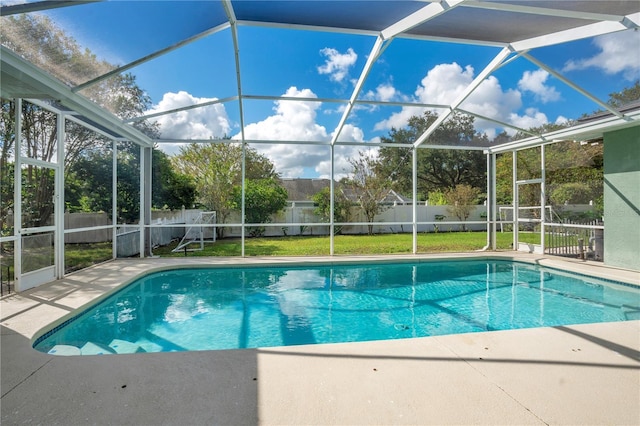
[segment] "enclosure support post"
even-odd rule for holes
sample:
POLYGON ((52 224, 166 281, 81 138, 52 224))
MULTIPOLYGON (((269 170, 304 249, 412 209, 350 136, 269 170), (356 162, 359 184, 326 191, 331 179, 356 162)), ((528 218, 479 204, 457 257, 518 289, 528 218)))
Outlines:
POLYGON ((246 169, 246 144, 243 140, 242 145, 241 166, 241 257, 245 257, 245 199, 246 193, 245 189, 246 169))
POLYGON ((54 206, 55 221, 56 226, 54 247, 55 249, 55 261, 56 269, 55 274, 57 279, 63 278, 65 269, 65 249, 64 218, 65 214, 64 191, 64 167, 65 145, 65 117, 62 113, 57 113, 57 142, 58 146, 57 153, 57 167, 55 175, 54 206))
POLYGON ((21 234, 22 222, 22 176, 21 172, 22 168, 21 154, 22 150, 22 99, 18 97, 15 101, 15 145, 14 184, 14 234, 16 237, 14 244, 14 291, 22 291, 21 283, 22 267, 22 238, 21 234))
POLYGON ((417 254, 417 212, 417 174, 418 158, 417 149, 418 149, 415 145, 412 150, 412 195, 413 199, 412 214, 412 253, 417 254))
POLYGON ((150 237, 151 205, 151 148, 140 146, 140 210, 139 214, 140 250, 140 258, 151 255, 150 237))
POLYGON ((491 209, 490 217, 491 223, 491 230, 492 250, 497 250, 497 179, 496 175, 497 171, 496 166, 497 159, 497 155, 493 153, 490 160, 491 166, 490 168, 491 172, 491 203, 490 201, 491 209))
POLYGON ((144 157, 145 161, 145 184, 144 193, 145 197, 144 208, 145 240, 145 256, 152 256, 151 231, 150 224, 151 226, 151 216, 152 194, 152 182, 153 178, 152 167, 152 156, 153 152, 151 147, 144 147, 145 155, 144 157))
POLYGON ((117 258, 117 151, 118 147, 115 139, 112 142, 112 215, 112 258, 115 259, 117 258))
POLYGON ((144 199, 145 201, 144 194, 144 150, 142 146, 138 146, 140 159, 139 162, 139 215, 138 219, 139 239, 139 257, 144 257, 144 199))
POLYGON ((546 220, 545 216, 546 206, 546 189, 545 184, 546 178, 545 155, 545 145, 541 145, 541 181, 540 186, 541 190, 540 199, 540 204, 541 208, 540 215, 541 220, 540 231, 541 250, 544 255, 545 252, 545 224, 546 220))
POLYGON ((493 191, 492 161, 492 156, 490 153, 486 153, 486 199, 485 203, 486 225, 486 246, 481 250, 486 250, 492 247, 492 241, 494 237, 492 230, 493 226, 492 220, 493 202, 492 200, 495 198, 493 191))
POLYGON ((335 227, 334 223, 335 217, 334 218, 335 199, 334 201, 335 193, 334 177, 335 159, 335 145, 331 143, 330 148, 331 161, 330 180, 330 255, 333 256, 334 254, 334 231, 335 227))
POLYGON ((518 251, 518 228, 519 206, 517 176, 517 151, 513 149, 512 154, 512 169, 513 167, 512 182, 513 186, 512 193, 512 197, 513 213, 512 217, 513 241, 513 245, 512 249, 518 251))

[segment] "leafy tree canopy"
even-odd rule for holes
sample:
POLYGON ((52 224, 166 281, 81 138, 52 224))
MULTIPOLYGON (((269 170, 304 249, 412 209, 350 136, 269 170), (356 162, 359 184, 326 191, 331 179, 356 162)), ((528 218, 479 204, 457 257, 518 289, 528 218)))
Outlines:
MULTIPOLYGON (((353 170, 352 174, 348 178, 346 182, 348 187, 352 190, 365 216, 367 222, 373 222, 376 215, 383 211, 388 207, 381 203, 389 191, 391 182, 378 171, 380 164, 378 159, 364 151, 359 151, 358 157, 349 160, 353 170)), ((373 225, 369 224, 367 229, 370 236, 373 232, 373 225)))
MULTIPOLYGON (((209 144, 192 144, 181 148, 179 153, 172 158, 172 163, 180 173, 189 177, 194 183, 198 194, 197 201, 206 208, 217 212, 217 218, 220 223, 225 223, 232 211, 238 208, 233 195, 233 188, 242 182, 242 161, 243 149, 241 144, 230 142, 218 142, 209 144)), ((245 147, 245 180, 276 179, 278 175, 273 164, 269 159, 252 148, 245 147)), ((222 237, 224 228, 218 228, 219 237, 222 237)))
POLYGON ((610 93, 608 103, 615 107, 620 107, 631 102, 635 101, 640 100, 640 80, 636 80, 634 84, 631 87, 625 88, 619 92, 610 93))
MULTIPOLYGON (((475 187, 481 188, 485 187, 486 164, 484 155, 480 151, 433 149, 418 149, 418 195, 420 199, 427 199, 429 192, 447 189, 463 183, 475 187)), ((410 148, 382 147, 380 151, 380 160, 377 166, 377 172, 384 176, 388 176, 394 183, 394 189, 405 196, 412 196, 412 153, 410 148)), ((489 143, 486 137, 475 133, 473 117, 455 113, 424 142, 429 145, 455 145, 459 146, 485 144, 489 143)), ((388 137, 380 138, 384 143, 413 144, 439 116, 434 111, 426 111, 423 115, 411 117, 406 129, 392 129, 388 137)))
MULTIPOLYGON (((344 183, 338 183, 334 185, 334 222, 342 223, 351 221, 351 208, 353 204, 344 193, 343 189, 344 183)), ((330 187, 325 187, 311 197, 316 206, 315 213, 322 218, 323 221, 330 222, 331 200, 330 187)), ((341 234, 342 226, 336 226, 334 230, 335 234, 341 234)))
MULTIPOLYGON (((272 215, 280 211, 286 207, 288 194, 285 188, 281 186, 275 178, 267 178, 265 179, 251 179, 245 180, 245 218, 246 222, 255 224, 266 223, 270 223, 272 215)), ((233 188, 233 204, 236 209, 241 209, 242 197, 241 186, 238 185, 233 188)), ((249 227, 250 236, 264 236, 265 228, 260 226, 249 227)))
MULTIPOLYGON (((86 82, 115 68, 112 64, 99 60, 89 49, 84 49, 45 15, 31 14, 4 18, 0 30, 3 44, 71 86, 86 82)), ((65 208, 71 211, 111 211, 112 141, 95 132, 68 120, 65 125, 65 208)), ((151 106, 150 97, 137 85, 135 75, 119 74, 81 90, 81 94, 101 105, 123 119, 139 116, 151 106)), ((29 157, 52 162, 57 151, 57 131, 55 114, 24 100, 22 108, 23 126, 23 150, 29 157)), ((131 143, 121 143, 118 158, 118 203, 119 215, 122 220, 136 220, 138 215, 139 187, 139 148, 131 143)), ((154 153, 154 206, 165 205, 173 207, 192 204, 194 188, 187 179, 169 170, 171 164, 158 153, 154 153)), ((50 214, 53 186, 48 184, 48 174, 33 172, 25 175, 25 197, 34 216, 46 222, 50 214)), ((0 178, 5 181, 9 163, 13 161, 15 133, 14 128, 15 102, 2 98, 2 113, 0 124, 3 133, 0 178)), ((158 125, 144 121, 134 124, 138 129, 153 138, 158 137, 158 125)), ((0 221, 6 216, 6 211, 13 203, 3 203, 0 212, 0 221)))
MULTIPOLYGON (((448 188, 444 194, 448 206, 447 209, 448 213, 455 216, 458 220, 463 221, 467 220, 477 204, 480 193, 480 190, 465 184, 461 184, 453 188, 448 188)), ((462 223, 462 231, 466 230, 466 225, 462 223)))

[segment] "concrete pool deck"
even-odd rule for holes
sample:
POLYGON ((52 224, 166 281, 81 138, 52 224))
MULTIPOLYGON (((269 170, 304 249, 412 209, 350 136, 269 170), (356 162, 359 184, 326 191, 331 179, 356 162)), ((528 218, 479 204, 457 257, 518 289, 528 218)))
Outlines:
MULTIPOLYGON (((640 321, 632 321, 369 342, 237 350, 71 357, 58 357, 34 351, 30 342, 38 330, 146 271, 160 267, 188 264, 231 264, 381 260, 380 256, 363 257, 305 258, 213 258, 133 259, 108 262, 71 274, 64 279, 0 299, 1 343, 1 425, 29 423, 39 424, 186 425, 215 424, 235 425, 398 424, 640 424, 640 321)), ((521 260, 632 283, 640 283, 640 273, 608 268, 592 262, 570 261, 508 252, 461 255, 521 260)), ((462 256, 448 255, 392 256, 385 259, 442 259, 462 256)))

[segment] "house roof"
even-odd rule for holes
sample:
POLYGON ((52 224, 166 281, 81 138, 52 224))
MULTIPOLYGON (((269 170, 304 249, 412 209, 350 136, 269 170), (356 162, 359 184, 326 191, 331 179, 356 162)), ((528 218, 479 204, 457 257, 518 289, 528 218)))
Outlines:
POLYGON ((330 185, 330 179, 293 178, 284 178, 280 180, 282 185, 287 191, 289 201, 310 201, 314 195, 330 185))

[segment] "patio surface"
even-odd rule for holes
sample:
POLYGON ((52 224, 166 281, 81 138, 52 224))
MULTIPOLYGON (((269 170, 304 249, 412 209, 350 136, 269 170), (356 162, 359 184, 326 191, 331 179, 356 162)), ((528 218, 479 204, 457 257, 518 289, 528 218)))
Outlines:
MULTIPOLYGON (((34 424, 190 425, 211 424, 237 425, 332 424, 640 424, 640 321, 632 321, 369 342, 235 350, 101 356, 57 357, 32 350, 31 340, 38 330, 146 271, 178 264, 218 264, 300 262, 382 259, 377 257, 291 258, 193 258, 116 260, 80 271, 58 281, 1 300, 1 425, 34 424)), ((640 274, 606 267, 597 263, 546 258, 508 252, 465 255, 531 261, 549 266, 640 284, 640 274)), ((395 256, 391 259, 426 259, 454 257, 450 255, 395 256)))

